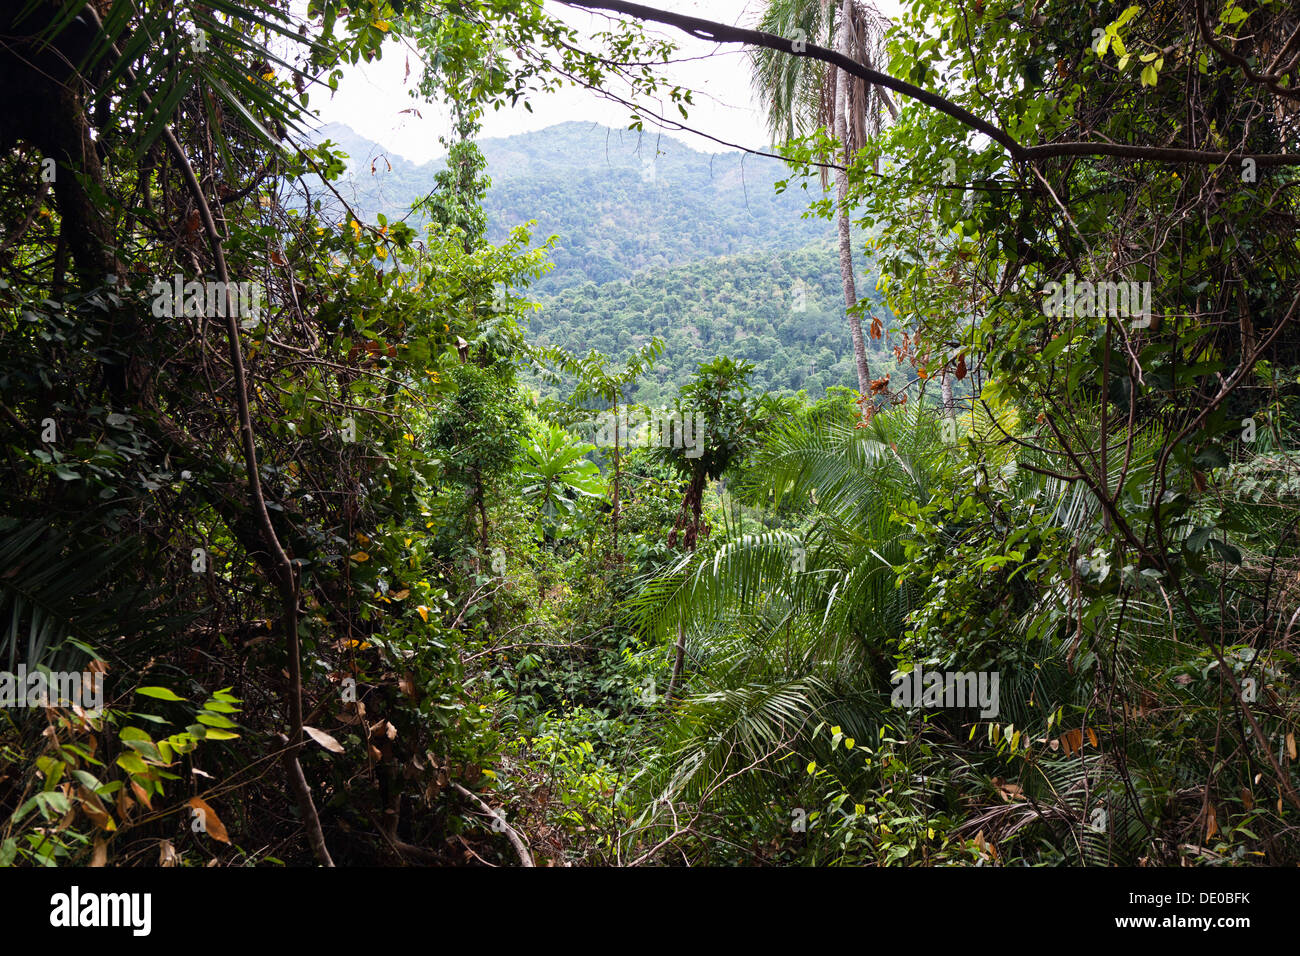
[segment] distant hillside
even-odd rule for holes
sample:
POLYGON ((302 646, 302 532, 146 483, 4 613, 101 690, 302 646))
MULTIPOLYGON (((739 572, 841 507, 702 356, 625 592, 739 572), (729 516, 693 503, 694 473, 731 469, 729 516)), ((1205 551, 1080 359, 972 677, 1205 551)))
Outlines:
MULTIPOLYGON (((715 258, 666 269, 649 270, 630 278, 600 285, 584 283, 542 300, 543 310, 533 316, 530 337, 535 343, 561 346, 581 355, 593 348, 618 360, 656 335, 665 339, 665 353, 633 399, 650 403, 669 399, 700 363, 722 353, 755 363, 754 386, 766 391, 790 393, 804 388, 815 398, 834 385, 857 387, 850 340, 844 316, 838 261, 831 243, 821 242, 793 252, 747 254, 715 258)), ((892 356, 878 342, 869 355, 873 376, 893 369, 892 356)), ((873 283, 862 283, 877 309, 883 309, 873 283)))
MULTIPOLYGON (((528 134, 480 141, 493 182, 486 201, 491 237, 497 241, 513 226, 535 219, 537 241, 557 233, 553 272, 533 286, 536 294, 549 294, 589 281, 599 284, 630 277, 640 269, 669 267, 722 255, 793 250, 833 236, 830 222, 802 218, 809 196, 797 187, 778 196, 772 184, 787 174, 780 161, 738 153, 715 155, 697 152, 673 139, 573 121, 528 134)), ((340 191, 366 215, 405 216, 411 202, 427 193, 441 161, 416 166, 339 124, 323 126, 318 138, 333 140, 349 154, 351 180, 340 191)))
MULTIPOLYGON (((754 386, 776 392, 806 389, 817 398, 830 385, 856 386, 831 222, 803 217, 810 196, 798 187, 778 195, 772 185, 787 174, 779 161, 740 154, 709 155, 664 138, 573 121, 529 134, 480 141, 493 181, 486 200, 490 237, 498 242, 512 226, 536 219, 535 241, 558 233, 551 274, 533 284, 529 293, 543 306, 532 318, 531 340, 584 354, 592 347, 618 361, 656 334, 666 339, 666 352, 635 398, 642 401, 667 400, 701 362, 723 353, 755 363, 754 386), (804 308, 795 308, 796 279, 804 284, 804 308)), ((412 164, 337 123, 320 131, 349 154, 349 177, 339 191, 365 215, 406 216, 413 201, 426 194, 441 163, 412 164)), ((873 274, 859 260, 859 288, 878 301, 873 274)), ((872 352, 873 375, 892 369, 892 358, 884 348, 872 352)))

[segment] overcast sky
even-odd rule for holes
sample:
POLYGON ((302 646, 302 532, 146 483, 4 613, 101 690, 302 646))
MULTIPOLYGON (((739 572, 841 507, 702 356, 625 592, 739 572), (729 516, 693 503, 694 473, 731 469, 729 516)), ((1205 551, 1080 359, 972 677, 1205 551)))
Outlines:
MULTIPOLYGON (((340 122, 411 161, 424 162, 445 152, 437 139, 447 131, 446 111, 426 102, 411 99, 404 78, 407 52, 393 43, 380 61, 348 69, 332 97, 327 90, 312 97, 323 122, 340 122), (402 111, 414 107, 420 110, 422 120, 402 111)), ((720 139, 754 148, 767 142, 766 129, 751 92, 747 62, 739 46, 722 46, 700 41, 669 27, 651 27, 652 31, 676 41, 681 58, 706 57, 665 67, 666 77, 697 92, 688 124, 720 139)), ((483 121, 484 137, 508 136, 578 119, 621 128, 629 123, 629 108, 577 87, 567 87, 559 93, 533 98, 531 114, 522 108, 488 112, 483 121)), ((764 0, 644 0, 659 8, 743 26, 755 25, 764 0)), ((547 10, 578 28, 601 27, 606 18, 547 1, 547 10)), ((684 133, 672 133, 696 150, 715 151, 727 148, 703 137, 684 133)), ((897 14, 900 0, 879 0, 877 5, 887 15, 897 14)), ((411 81, 420 72, 412 54, 411 81)), ((675 106, 658 112, 676 115, 675 106)))

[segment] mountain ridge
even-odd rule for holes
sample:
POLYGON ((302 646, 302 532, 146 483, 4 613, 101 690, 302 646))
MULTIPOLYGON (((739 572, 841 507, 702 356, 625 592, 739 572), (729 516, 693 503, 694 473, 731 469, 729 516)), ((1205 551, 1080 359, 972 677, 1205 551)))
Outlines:
MULTIPOLYGON (((534 241, 559 236, 551 258, 556 268, 533 286, 538 294, 549 294, 588 280, 603 284, 652 266, 667 267, 716 256, 761 250, 790 251, 833 236, 832 225, 824 219, 805 217, 809 195, 798 188, 778 193, 773 185, 789 173, 779 160, 742 153, 701 153, 667 136, 610 128, 588 121, 570 121, 533 132, 479 140, 493 184, 484 203, 492 241, 500 241, 511 227, 535 220, 534 241)), ((317 131, 316 141, 331 140, 349 154, 349 176, 338 188, 362 214, 403 218, 411 203, 427 193, 440 160, 415 165, 341 124, 331 123, 317 131)))

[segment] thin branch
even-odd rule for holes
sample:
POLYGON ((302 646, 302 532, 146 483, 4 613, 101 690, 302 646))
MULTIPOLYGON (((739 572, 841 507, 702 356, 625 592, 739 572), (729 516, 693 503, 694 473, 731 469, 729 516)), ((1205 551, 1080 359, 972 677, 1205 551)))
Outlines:
POLYGON ((457 791, 477 805, 481 810, 499 824, 514 848, 523 867, 536 867, 530 851, 517 832, 506 822, 504 817, 500 812, 495 810, 475 794, 460 784, 453 781, 452 785, 457 791))
POLYGON ((677 14, 621 0, 559 0, 566 6, 613 11, 639 19, 673 26, 697 38, 718 43, 740 43, 821 60, 864 80, 916 100, 987 136, 1003 147, 1014 160, 1024 162, 1073 155, 1111 156, 1141 160, 1212 165, 1250 158, 1259 166, 1300 165, 1300 154, 1273 153, 1253 154, 1240 151, 1214 151, 1107 143, 1069 142, 1030 146, 1023 146, 1002 128, 979 117, 944 97, 892 76, 867 67, 843 54, 801 40, 797 51, 794 41, 761 31, 732 26, 692 16, 677 14))

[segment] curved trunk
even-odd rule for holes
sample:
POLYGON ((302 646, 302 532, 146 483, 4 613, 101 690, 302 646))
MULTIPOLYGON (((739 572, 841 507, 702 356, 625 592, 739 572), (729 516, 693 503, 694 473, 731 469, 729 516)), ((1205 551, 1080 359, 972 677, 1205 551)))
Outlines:
MULTIPOLYGON (((851 334, 857 374, 859 393, 864 396, 869 395, 870 378, 864 337, 860 318, 851 312, 857 301, 847 200, 849 189, 847 170, 842 168, 835 172, 838 199, 837 216, 840 267, 847 315, 851 334)), ((852 79, 837 71, 834 102, 835 116, 835 135, 843 146, 843 162, 846 167, 851 157, 848 146, 847 108, 848 104, 848 84, 852 79)), ((836 44, 837 50, 846 53, 847 39, 842 16, 836 44)))

